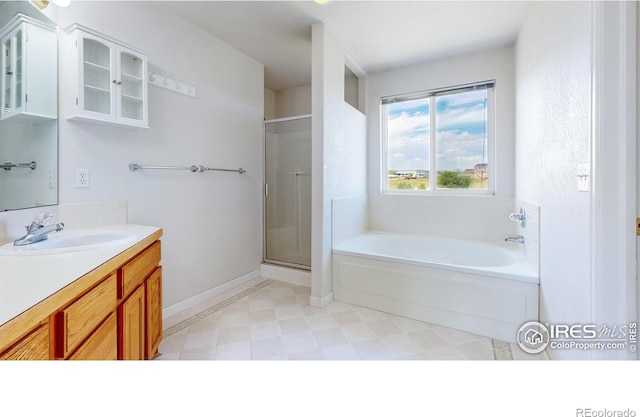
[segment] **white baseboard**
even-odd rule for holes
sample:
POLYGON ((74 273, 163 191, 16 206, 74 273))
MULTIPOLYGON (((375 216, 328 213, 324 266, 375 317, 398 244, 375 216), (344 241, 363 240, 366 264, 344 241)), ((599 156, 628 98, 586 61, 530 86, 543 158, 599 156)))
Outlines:
POLYGON ((310 271, 307 271, 270 264, 261 264, 261 275, 264 277, 297 285, 309 287, 311 286, 311 275, 310 271))
POLYGON ((314 307, 323 308, 333 301, 333 290, 323 297, 320 297, 310 296, 310 305, 314 307))
POLYGON ((197 305, 209 299, 239 286, 261 276, 260 270, 256 270, 231 280, 187 299, 165 308, 162 310, 163 319, 170 317, 197 305))

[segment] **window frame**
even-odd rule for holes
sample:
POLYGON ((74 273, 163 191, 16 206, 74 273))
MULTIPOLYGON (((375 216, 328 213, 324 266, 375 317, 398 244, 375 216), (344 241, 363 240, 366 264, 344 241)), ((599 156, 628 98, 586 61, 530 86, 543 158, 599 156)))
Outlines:
MULTIPOLYGON (((489 80, 480 82, 392 95, 380 97, 380 116, 381 160, 381 193, 392 194, 430 195, 441 194, 449 195, 453 194, 460 195, 495 195, 496 165, 496 137, 495 133, 496 123, 495 105, 496 89, 496 80, 489 80), (436 126, 436 112, 431 110, 436 108, 435 103, 436 97, 451 94, 458 94, 478 89, 485 89, 487 94, 487 189, 453 188, 437 188, 437 174, 435 183, 430 183, 430 188, 425 190, 407 189, 389 189, 388 184, 389 161, 388 136, 388 117, 385 110, 386 104, 430 98, 430 103, 430 126, 436 126)), ((430 179, 432 167, 437 170, 436 162, 437 156, 437 127, 429 130, 430 179)))

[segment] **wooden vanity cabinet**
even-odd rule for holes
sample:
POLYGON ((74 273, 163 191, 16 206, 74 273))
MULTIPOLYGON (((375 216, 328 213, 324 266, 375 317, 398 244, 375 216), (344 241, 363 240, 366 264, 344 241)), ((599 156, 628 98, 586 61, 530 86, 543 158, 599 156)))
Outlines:
POLYGON ((95 360, 133 359, 151 359, 157 355, 162 333, 161 304, 161 244, 159 238, 163 232, 159 231, 123 252, 0 327, 0 359, 72 359, 95 360))

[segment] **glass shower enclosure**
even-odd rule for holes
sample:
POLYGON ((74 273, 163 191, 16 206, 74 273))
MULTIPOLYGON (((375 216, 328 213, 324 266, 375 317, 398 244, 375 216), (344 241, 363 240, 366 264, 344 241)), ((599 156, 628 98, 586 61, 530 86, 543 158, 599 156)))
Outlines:
POLYGON ((265 262, 310 270, 311 260, 311 115, 264 121, 265 143, 265 262))

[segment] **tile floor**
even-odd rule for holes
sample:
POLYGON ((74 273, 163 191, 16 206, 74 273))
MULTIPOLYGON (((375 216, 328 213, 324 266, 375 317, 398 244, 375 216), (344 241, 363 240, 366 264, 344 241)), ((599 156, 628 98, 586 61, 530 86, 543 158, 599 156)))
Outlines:
POLYGON ((164 333, 157 360, 417 360, 456 360, 547 359, 546 354, 530 355, 520 350, 517 345, 340 302, 334 301, 323 309, 309 306, 310 288, 264 278, 259 278, 234 290, 211 299, 193 308, 164 320, 164 333))

